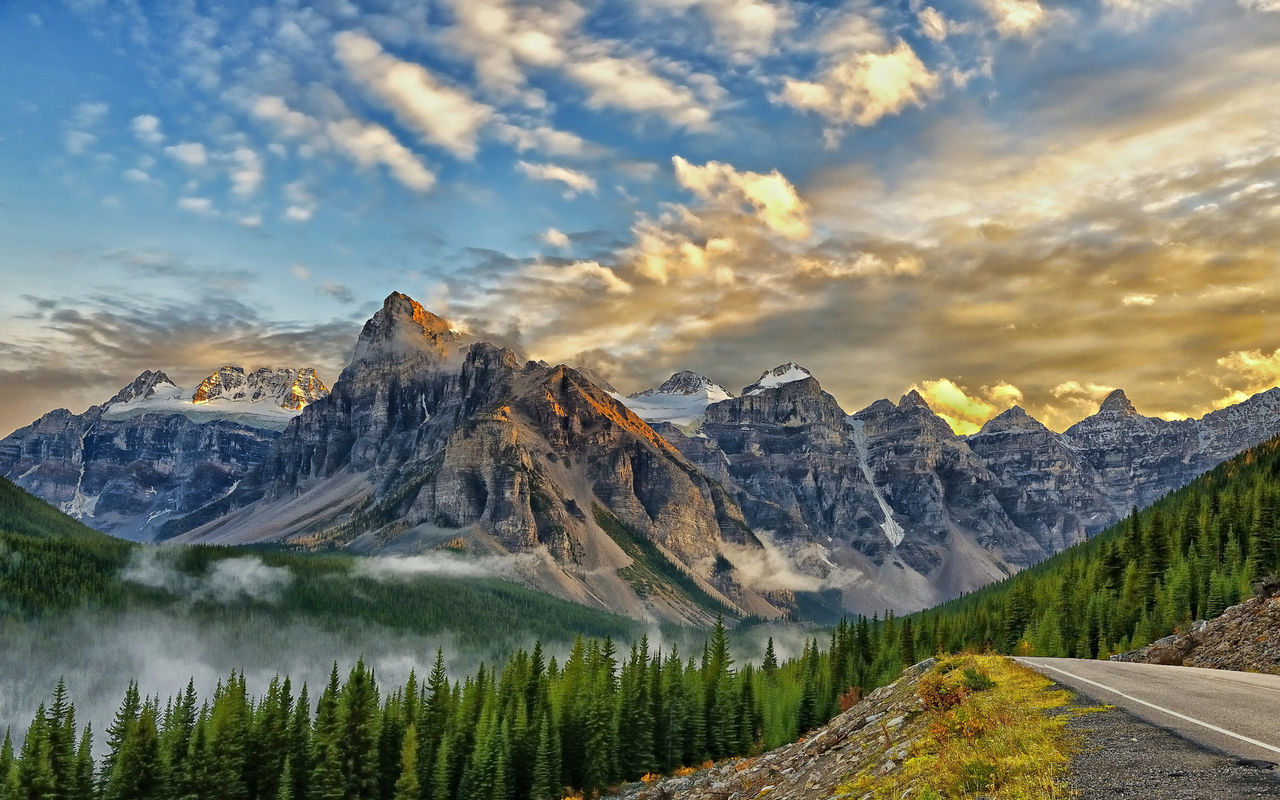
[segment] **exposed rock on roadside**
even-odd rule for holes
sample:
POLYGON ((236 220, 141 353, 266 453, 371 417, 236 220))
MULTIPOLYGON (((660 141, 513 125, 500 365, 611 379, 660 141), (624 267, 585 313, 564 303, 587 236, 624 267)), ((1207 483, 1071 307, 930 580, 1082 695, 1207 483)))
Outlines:
POLYGON ((1280 578, 1272 577, 1255 584, 1255 597, 1225 610, 1221 616, 1209 621, 1196 621, 1189 631, 1166 637, 1138 650, 1116 656, 1112 660, 1280 674, 1280 578))

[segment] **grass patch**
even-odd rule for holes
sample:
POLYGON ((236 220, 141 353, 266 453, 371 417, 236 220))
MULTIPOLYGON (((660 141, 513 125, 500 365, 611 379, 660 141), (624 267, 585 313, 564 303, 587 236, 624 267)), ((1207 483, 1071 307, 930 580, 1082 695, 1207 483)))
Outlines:
POLYGON ((1051 680, 1000 656, 961 656, 945 658, 920 680, 916 690, 924 709, 917 720, 921 734, 915 738, 900 769, 884 774, 877 762, 840 787, 836 795, 884 800, 906 797, 948 800, 955 798, 987 798, 991 800, 1047 800, 1071 797, 1065 782, 1073 738, 1064 728, 1069 716, 1047 713, 1068 704, 1069 692, 1048 690, 1051 680))

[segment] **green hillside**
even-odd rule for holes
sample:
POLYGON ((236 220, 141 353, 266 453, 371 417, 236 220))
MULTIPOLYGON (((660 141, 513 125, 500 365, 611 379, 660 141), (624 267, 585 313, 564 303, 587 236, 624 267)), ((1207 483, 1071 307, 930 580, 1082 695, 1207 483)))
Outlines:
POLYGON ((432 574, 378 577, 360 569, 360 558, 336 553, 312 554, 271 549, 198 546, 159 548, 122 541, 90 529, 0 478, 0 621, 45 618, 75 610, 148 610, 177 608, 197 621, 280 623, 305 620, 339 632, 345 626, 382 625, 392 630, 421 634, 451 632, 464 644, 529 639, 566 640, 579 633, 595 636, 627 636, 636 629, 632 621, 565 601, 508 581, 482 577, 448 577, 432 574), (269 592, 245 580, 267 580, 269 592))
POLYGON ((998 651, 1087 658, 1102 657, 1141 646, 1191 624, 1193 620, 1211 618, 1250 595, 1250 584, 1260 577, 1280 571, 1280 527, 1277 523, 1277 507, 1280 503, 1280 437, 1248 450, 1098 535, 1008 579, 931 610, 912 615, 919 644, 926 652, 990 648, 998 651))

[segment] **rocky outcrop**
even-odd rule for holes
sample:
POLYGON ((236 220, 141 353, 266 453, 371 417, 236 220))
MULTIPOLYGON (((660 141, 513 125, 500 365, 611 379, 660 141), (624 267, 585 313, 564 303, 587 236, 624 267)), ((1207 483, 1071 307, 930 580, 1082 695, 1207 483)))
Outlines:
POLYGON ((1273 578, 1254 584, 1254 597, 1227 609, 1218 617, 1208 621, 1197 621, 1186 631, 1166 637, 1138 650, 1112 657, 1112 660, 1280 674, 1280 578, 1273 578))
POLYGON ((241 366, 223 366, 201 382, 191 397, 191 402, 196 405, 219 401, 238 403, 271 404, 283 409, 297 411, 327 395, 329 391, 319 379, 312 367, 299 370, 284 368, 260 368, 249 373, 241 366))

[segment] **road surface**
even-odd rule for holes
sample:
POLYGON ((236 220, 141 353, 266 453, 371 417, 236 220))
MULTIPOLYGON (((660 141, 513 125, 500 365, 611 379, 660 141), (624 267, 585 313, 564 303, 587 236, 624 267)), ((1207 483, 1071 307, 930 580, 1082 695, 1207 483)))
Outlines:
POLYGON ((1170 730, 1199 745, 1241 759, 1280 764, 1280 676, 1172 666, 1055 658, 1018 658, 1019 662, 1099 703, 1115 705, 1145 721, 1170 730))

